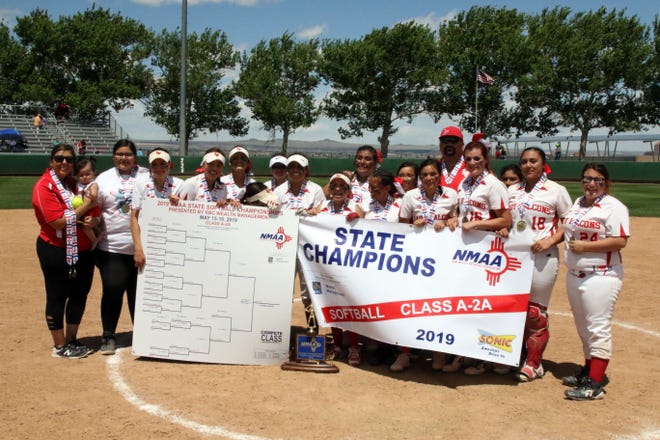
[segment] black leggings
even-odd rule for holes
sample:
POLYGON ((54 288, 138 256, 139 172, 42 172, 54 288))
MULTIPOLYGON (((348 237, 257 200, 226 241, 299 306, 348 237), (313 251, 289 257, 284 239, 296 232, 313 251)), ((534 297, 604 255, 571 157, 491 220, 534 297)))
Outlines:
POLYGON ((123 295, 125 291, 132 322, 134 317, 137 276, 138 272, 135 264, 133 255, 129 255, 97 250, 96 255, 96 263, 99 269, 101 277, 103 291, 101 301, 101 316, 104 336, 114 335, 121 312, 123 301, 123 295))
POLYGON ((94 257, 91 251, 80 251, 76 265, 76 275, 74 279, 69 278, 69 267, 66 262, 66 248, 49 244, 39 237, 36 243, 36 249, 45 282, 46 296, 46 302, 45 313, 47 325, 50 330, 60 330, 64 328, 64 317, 66 313, 66 323, 74 325, 80 324, 86 305, 87 296, 91 287, 94 270, 94 257))

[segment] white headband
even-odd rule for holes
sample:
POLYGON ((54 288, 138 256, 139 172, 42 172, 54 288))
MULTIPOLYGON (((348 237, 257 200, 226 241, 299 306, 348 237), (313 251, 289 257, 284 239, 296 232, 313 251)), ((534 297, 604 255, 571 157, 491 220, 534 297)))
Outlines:
POLYGON ((171 161, 170 155, 166 152, 162 150, 156 150, 152 152, 148 155, 148 160, 150 164, 155 160, 157 159, 161 159, 168 163, 171 161))
POLYGON ((215 161, 221 161, 224 166, 225 162, 225 158, 223 154, 218 152, 213 151, 215 152, 210 152, 204 155, 203 158, 201 165, 215 161))

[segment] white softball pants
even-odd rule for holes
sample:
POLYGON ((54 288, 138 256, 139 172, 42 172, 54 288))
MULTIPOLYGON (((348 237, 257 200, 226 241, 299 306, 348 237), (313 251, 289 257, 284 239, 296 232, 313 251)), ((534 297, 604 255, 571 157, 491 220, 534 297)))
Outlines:
POLYGON ((571 271, 567 272, 566 286, 568 297, 574 317, 574 321, 583 346, 584 358, 589 359, 595 357, 603 359, 610 359, 612 352, 611 322, 615 305, 622 287, 623 273, 623 266, 619 265, 604 271, 578 273, 571 271))

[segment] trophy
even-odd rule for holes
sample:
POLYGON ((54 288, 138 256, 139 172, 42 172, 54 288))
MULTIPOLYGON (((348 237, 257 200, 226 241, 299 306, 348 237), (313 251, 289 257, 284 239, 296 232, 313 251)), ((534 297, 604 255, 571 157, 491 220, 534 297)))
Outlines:
POLYGON ((307 328, 306 332, 296 334, 295 341, 295 348, 292 354, 292 358, 280 366, 284 370, 303 371, 321 373, 336 373, 340 370, 336 365, 326 362, 326 337, 318 335, 318 325, 313 307, 310 303, 305 309, 307 320, 307 328))

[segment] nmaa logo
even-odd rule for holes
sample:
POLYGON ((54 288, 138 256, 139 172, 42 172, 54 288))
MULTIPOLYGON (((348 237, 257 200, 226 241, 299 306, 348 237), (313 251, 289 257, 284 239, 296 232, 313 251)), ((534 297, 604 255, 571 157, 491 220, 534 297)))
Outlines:
POLYGON ((288 242, 292 240, 291 236, 286 234, 283 227, 281 225, 275 233, 261 233, 259 238, 262 240, 269 240, 274 241, 278 249, 282 249, 283 245, 288 242))
POLYGON ((493 286, 499 283, 501 276, 507 271, 515 271, 522 266, 521 262, 516 258, 508 255, 504 248, 504 243, 500 237, 496 237, 491 243, 490 249, 484 253, 477 251, 457 249, 451 261, 480 266, 486 270, 488 285, 493 286))

